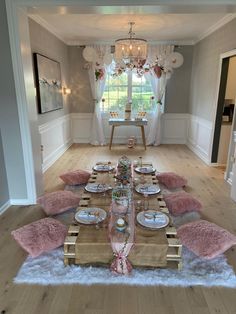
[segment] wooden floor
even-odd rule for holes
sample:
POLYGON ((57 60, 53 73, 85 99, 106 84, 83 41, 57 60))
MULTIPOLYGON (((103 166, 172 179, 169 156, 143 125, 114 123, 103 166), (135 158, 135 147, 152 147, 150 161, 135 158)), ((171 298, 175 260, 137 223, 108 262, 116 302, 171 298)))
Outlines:
MULTIPOLYGON (((45 216, 39 206, 13 206, 0 216, 0 228, 1 232, 0 243, 0 313, 28 314, 35 313, 42 314, 53 313, 58 314, 62 313, 97 314, 152 314, 156 313, 160 314, 171 313, 179 314, 236 313, 236 289, 191 287, 187 288, 155 287, 94 286, 88 287, 75 285, 65 286, 38 286, 14 285, 11 281, 27 256, 12 239, 9 231, 45 216)), ((236 234, 236 204, 229 198, 229 185, 224 182, 222 169, 207 166, 183 145, 162 145, 158 147, 148 147, 146 152, 141 146, 129 151, 125 146, 114 146, 110 152, 107 147, 94 147, 87 145, 79 145, 75 144, 45 173, 45 188, 47 192, 63 189, 64 186, 58 175, 68 170, 80 168, 89 169, 97 160, 105 160, 116 161, 121 155, 125 154, 134 159, 142 155, 144 160, 152 161, 158 171, 173 171, 186 176, 189 182, 188 192, 200 199, 204 207, 203 216, 208 220, 214 222, 236 234)), ((236 271, 236 248, 227 252, 228 259, 236 271)))

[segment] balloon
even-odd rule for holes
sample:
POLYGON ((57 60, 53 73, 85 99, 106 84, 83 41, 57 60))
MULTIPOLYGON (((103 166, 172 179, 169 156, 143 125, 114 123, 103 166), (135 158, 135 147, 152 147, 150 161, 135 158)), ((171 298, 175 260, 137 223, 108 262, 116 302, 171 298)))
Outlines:
POLYGON ((91 47, 85 47, 83 50, 82 54, 85 60, 89 62, 92 62, 97 59, 97 55, 95 49, 91 47))
POLYGON ((183 64, 184 60, 183 56, 179 53, 178 52, 174 52, 170 54, 168 58, 168 62, 169 60, 170 62, 171 67, 176 68, 180 67, 183 64))

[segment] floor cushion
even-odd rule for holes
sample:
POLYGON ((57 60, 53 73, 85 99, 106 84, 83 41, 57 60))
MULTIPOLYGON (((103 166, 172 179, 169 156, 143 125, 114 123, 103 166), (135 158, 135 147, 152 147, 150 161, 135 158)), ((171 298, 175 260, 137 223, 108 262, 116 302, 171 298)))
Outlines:
POLYGON ((179 188, 187 185, 187 179, 173 172, 161 172, 163 173, 158 173, 156 176, 159 182, 163 184, 168 188, 170 189, 179 188))
POLYGON ((14 238, 23 249, 29 253, 31 257, 35 257, 40 255, 41 253, 46 252, 63 245, 65 238, 67 234, 67 227, 60 222, 52 218, 44 218, 24 226, 18 229, 11 232, 11 233, 14 238))
POLYGON ((54 192, 48 193, 43 196, 39 197, 37 200, 38 203, 42 205, 44 212, 48 215, 54 215, 65 211, 71 208, 76 207, 79 205, 80 197, 70 191, 58 191, 54 192))
POLYGON ((70 185, 74 185, 83 184, 87 183, 89 179, 91 174, 87 171, 83 170, 73 170, 75 171, 70 171, 61 175, 60 174, 60 178, 64 181, 65 184, 70 185))
POLYGON ((177 234, 181 241, 183 245, 200 257, 207 259, 213 258, 229 249, 231 246, 236 245, 236 236, 232 234, 226 230, 220 227, 213 223, 203 220, 199 220, 183 225, 177 229, 177 234))
POLYGON ((179 191, 181 192, 177 192, 163 195, 164 199, 169 210, 172 215, 177 216, 186 213, 186 212, 197 211, 199 212, 201 210, 202 206, 200 202, 190 194, 184 191, 179 191))

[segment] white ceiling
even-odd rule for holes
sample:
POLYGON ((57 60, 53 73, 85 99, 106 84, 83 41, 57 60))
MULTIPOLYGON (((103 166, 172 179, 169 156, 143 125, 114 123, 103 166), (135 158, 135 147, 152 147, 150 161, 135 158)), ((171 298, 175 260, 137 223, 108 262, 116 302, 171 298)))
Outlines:
POLYGON ((29 14, 32 18, 69 45, 81 45, 102 42, 113 43, 118 38, 127 36, 129 28, 128 22, 132 21, 135 22, 134 31, 137 37, 143 38, 151 42, 163 42, 185 44, 193 44, 230 20, 236 16, 232 14, 219 13, 171 14, 49 14, 44 12, 39 14, 37 11, 37 14, 29 14))

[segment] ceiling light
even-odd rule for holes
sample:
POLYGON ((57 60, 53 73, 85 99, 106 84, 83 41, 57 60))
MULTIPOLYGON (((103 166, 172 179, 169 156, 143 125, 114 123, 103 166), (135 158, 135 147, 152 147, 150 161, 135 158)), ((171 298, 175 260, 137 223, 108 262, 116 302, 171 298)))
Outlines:
POLYGON ((127 65, 134 66, 140 63, 144 63, 146 61, 147 55, 147 42, 145 39, 135 38, 135 32, 134 34, 132 27, 133 29, 134 22, 129 22, 130 28, 128 35, 129 33, 129 38, 116 39, 115 44, 115 58, 117 62, 122 62, 122 61, 127 65))

